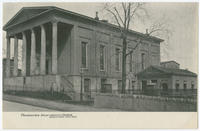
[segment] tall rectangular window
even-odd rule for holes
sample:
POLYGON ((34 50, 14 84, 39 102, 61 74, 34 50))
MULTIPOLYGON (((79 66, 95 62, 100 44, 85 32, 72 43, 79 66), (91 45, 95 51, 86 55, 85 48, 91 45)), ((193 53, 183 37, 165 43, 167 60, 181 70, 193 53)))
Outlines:
POLYGON ((194 82, 192 80, 191 85, 191 89, 194 90, 194 82))
POLYGON ((104 45, 100 45, 100 68, 101 72, 103 70, 105 70, 105 46, 104 45))
POLYGON ((176 80, 176 83, 175 86, 177 92, 179 89, 179 80, 176 80))
POLYGON ((143 71, 145 67, 144 63, 144 59, 145 55, 143 52, 141 55, 141 61, 142 69, 143 71))
POLYGON ((116 71, 120 71, 120 49, 118 48, 115 49, 116 54, 115 67, 116 71))
POLYGON ((132 94, 134 92, 135 88, 135 81, 132 81, 132 94))
POLYGON ((184 90, 188 89, 187 88, 187 82, 185 80, 183 86, 184 90))
POLYGON ((86 68, 87 66, 87 42, 83 42, 82 40, 81 44, 82 50, 82 68, 86 68))

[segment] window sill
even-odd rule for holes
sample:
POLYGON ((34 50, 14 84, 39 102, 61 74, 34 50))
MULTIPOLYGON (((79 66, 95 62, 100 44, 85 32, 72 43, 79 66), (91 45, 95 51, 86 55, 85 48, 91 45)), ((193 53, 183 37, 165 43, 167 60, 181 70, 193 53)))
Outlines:
POLYGON ((86 67, 87 68, 80 68, 80 72, 82 69, 82 71, 86 71, 90 70, 86 67))

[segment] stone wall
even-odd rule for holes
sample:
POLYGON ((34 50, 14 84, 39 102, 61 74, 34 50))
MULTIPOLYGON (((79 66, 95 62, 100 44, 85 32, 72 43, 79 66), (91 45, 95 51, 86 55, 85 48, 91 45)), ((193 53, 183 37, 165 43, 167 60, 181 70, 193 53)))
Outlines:
POLYGON ((94 100, 94 105, 95 107, 106 108, 112 108, 130 111, 197 111, 197 101, 193 99, 174 98, 160 97, 151 96, 137 95, 133 95, 127 96, 129 95, 121 95, 103 94, 97 94, 94 100))
POLYGON ((4 78, 4 82, 2 83, 4 83, 3 87, 4 91, 10 91, 8 90, 13 91, 50 91, 51 87, 52 87, 53 83, 60 84, 57 81, 56 75, 48 75, 44 76, 38 76, 22 77, 16 77, 4 78))

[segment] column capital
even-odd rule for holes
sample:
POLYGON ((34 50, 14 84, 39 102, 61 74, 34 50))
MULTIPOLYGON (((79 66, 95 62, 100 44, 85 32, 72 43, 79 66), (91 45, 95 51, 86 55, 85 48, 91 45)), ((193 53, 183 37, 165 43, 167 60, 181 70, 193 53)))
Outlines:
POLYGON ((14 38, 17 39, 17 34, 16 35, 15 33, 14 38))
POLYGON ((44 28, 44 24, 41 24, 40 27, 43 28, 44 28))
POLYGON ((7 33, 6 35, 6 39, 10 39, 10 37, 7 33))
POLYGON ((31 32, 35 33, 34 27, 30 29, 31 31, 31 32))
POLYGON ((25 31, 24 32, 23 30, 22 35, 25 35, 25 31))
POLYGON ((52 24, 57 24, 59 21, 54 17, 51 21, 52 24))

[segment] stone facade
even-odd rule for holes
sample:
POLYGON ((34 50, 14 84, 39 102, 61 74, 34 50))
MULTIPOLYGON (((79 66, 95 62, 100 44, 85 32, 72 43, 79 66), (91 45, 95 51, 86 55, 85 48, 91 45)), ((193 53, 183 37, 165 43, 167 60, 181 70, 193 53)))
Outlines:
MULTIPOLYGON (((22 73, 27 87, 31 86, 32 87, 49 89, 51 85, 55 82, 59 89, 61 89, 63 85, 66 89, 73 87, 73 91, 77 93, 81 93, 81 84, 83 93, 88 94, 84 90, 84 82, 85 80, 89 81, 89 91, 92 91, 91 95, 102 90, 102 79, 112 90, 116 90, 119 85, 118 81, 121 80, 121 62, 119 66, 119 71, 116 71, 116 48, 122 51, 122 40, 120 37, 119 29, 114 25, 98 20, 55 7, 23 7, 4 27, 4 29, 7 33, 7 59, 10 60, 10 46, 11 42, 10 39, 14 39, 15 50, 14 61, 14 77, 10 78, 10 62, 7 60, 7 77, 5 80, 4 88, 9 85, 9 79, 17 79, 18 57, 18 40, 21 39, 23 44, 23 50, 22 73), (86 67, 82 70, 82 44, 83 42, 87 44, 86 55, 86 67), (104 48, 104 69, 100 70, 100 48, 101 44, 104 48), (48 81, 49 85, 50 86, 38 84, 43 81, 41 81, 40 77, 48 81), (32 18, 26 18, 28 14, 32 18), (50 82, 52 78, 54 82, 50 82)), ((137 80, 134 75, 151 65, 160 65, 160 44, 163 40, 130 30, 127 37, 128 45, 128 51, 131 51, 137 44, 139 38, 141 41, 136 49, 131 53, 132 57, 128 56, 127 61, 127 70, 128 76, 127 85, 127 89, 133 87, 133 83, 137 87, 138 82, 132 82, 137 80)), ((78 99, 75 95, 73 99, 78 99)), ((121 54, 119 60, 121 61, 121 54)))

